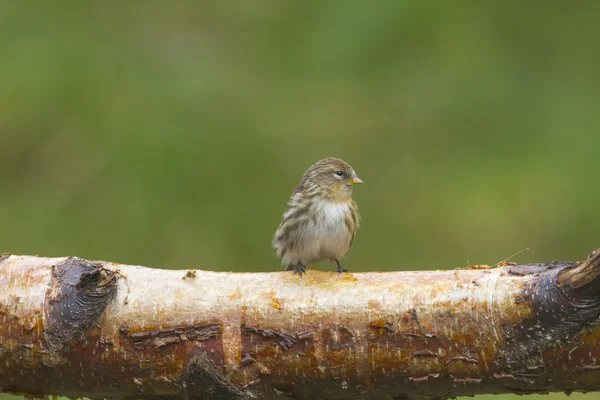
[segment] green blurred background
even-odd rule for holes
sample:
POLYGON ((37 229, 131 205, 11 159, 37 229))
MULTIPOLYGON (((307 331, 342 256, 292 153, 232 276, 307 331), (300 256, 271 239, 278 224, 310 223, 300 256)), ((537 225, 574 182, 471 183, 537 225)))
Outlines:
MULTIPOLYGON (((169 2, 149 1, 114 5, 101 2, 64 2, 0 1, 0 221, 0 250, 42 256, 76 256, 156 267, 243 271, 272 271, 281 269, 269 243, 292 190, 307 167, 320 158, 334 156, 348 160, 366 183, 353 191, 363 217, 360 231, 344 265, 351 271, 441 269, 495 263, 524 248, 531 248, 515 261, 580 260, 600 244, 594 225, 598 223, 596 182, 600 144, 600 55, 598 48, 600 2, 495 2, 347 1, 169 2)), ((325 263, 314 268, 334 269, 325 263)))

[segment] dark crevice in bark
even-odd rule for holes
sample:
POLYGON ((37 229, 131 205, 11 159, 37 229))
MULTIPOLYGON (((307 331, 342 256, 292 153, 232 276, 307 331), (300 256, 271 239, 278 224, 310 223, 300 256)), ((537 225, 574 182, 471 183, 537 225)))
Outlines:
POLYGON ((202 325, 177 327, 153 331, 136 332, 132 333, 127 328, 120 328, 121 335, 131 339, 134 348, 140 350, 150 347, 158 348, 164 346, 188 340, 192 340, 205 341, 216 336, 221 334, 222 329, 221 324, 212 323, 202 325))
POLYGON ((274 339, 281 348, 286 351, 290 349, 294 344, 298 340, 293 337, 289 335, 272 330, 268 329, 254 327, 242 326, 242 332, 247 335, 251 333, 259 334, 265 337, 274 339))

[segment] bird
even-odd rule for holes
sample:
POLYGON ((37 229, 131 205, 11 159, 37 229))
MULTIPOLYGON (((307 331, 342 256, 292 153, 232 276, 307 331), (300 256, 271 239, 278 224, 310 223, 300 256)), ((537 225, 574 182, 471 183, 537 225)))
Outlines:
POLYGON ((276 253, 288 271, 293 270, 302 277, 308 265, 325 260, 336 262, 338 273, 349 272, 338 261, 343 258, 352 246, 359 223, 358 206, 352 198, 353 185, 364 183, 348 163, 338 158, 328 157, 318 161, 307 169, 292 193, 281 221, 273 237, 272 243, 276 253))

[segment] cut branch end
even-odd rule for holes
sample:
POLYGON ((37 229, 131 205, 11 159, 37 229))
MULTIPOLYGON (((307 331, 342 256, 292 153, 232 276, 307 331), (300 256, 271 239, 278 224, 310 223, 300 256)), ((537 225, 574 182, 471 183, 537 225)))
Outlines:
POLYGON ((589 255, 586 260, 575 267, 563 270, 558 276, 557 281, 559 285, 571 290, 585 290, 591 292, 600 293, 600 248, 595 248, 589 255))

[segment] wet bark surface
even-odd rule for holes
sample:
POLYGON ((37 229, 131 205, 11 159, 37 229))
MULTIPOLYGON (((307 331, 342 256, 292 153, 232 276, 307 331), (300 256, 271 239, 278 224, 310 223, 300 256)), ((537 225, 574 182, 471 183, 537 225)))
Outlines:
POLYGON ((468 270, 339 274, 309 270, 302 279, 290 272, 266 273, 218 273, 198 270, 170 271, 75 258, 45 258, 3 255, 0 260, 0 391, 36 395, 52 394, 95 398, 206 399, 260 399, 440 398, 489 393, 535 393, 600 390, 600 326, 597 322, 600 315, 599 252, 595 251, 583 262, 555 262, 468 270))

